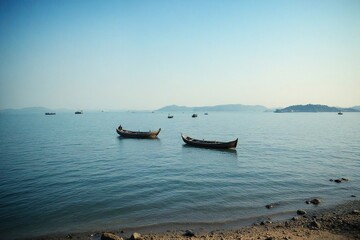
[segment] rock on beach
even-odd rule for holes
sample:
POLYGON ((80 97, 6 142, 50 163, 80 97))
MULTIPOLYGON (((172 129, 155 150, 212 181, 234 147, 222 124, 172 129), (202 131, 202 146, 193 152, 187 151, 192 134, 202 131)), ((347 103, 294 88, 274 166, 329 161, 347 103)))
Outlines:
POLYGON ((124 239, 112 233, 106 232, 104 232, 101 236, 102 237, 99 239, 103 240, 122 240, 124 239))
POLYGON ((310 221, 309 228, 312 229, 317 229, 321 228, 321 224, 315 220, 314 219, 311 223, 310 221))
POLYGON ((141 234, 136 232, 135 232, 131 235, 130 239, 133 240, 141 240, 142 238, 141 234))
POLYGON ((192 237, 196 235, 195 234, 194 232, 190 230, 186 230, 184 234, 183 235, 188 237, 192 237))
POLYGON ((300 210, 302 209, 298 210, 297 209, 297 214, 300 215, 305 215, 307 212, 304 210, 300 210))
POLYGON ((319 203, 322 202, 318 199, 316 198, 314 199, 313 199, 309 202, 315 205, 321 204, 319 203))
POLYGON ((265 207, 268 209, 270 209, 274 207, 272 204, 267 204, 265 207))

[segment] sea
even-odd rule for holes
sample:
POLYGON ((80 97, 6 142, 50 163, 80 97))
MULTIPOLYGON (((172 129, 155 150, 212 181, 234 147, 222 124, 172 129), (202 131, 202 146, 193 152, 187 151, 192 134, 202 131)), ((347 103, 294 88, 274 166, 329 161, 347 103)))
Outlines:
POLYGON ((56 233, 85 232, 150 227, 175 228, 179 226, 220 226, 250 224, 262 219, 295 216, 298 209, 309 211, 334 206, 360 197, 360 113, 288 113, 254 112, 211 112, 207 115, 197 111, 198 118, 191 118, 192 112, 173 112, 174 119, 167 119, 168 112, 85 112, 79 115, 66 112, 48 116, 44 114, 0 114, 0 239, 9 239, 41 236, 56 233), (181 133, 199 139, 229 141, 239 138, 236 150, 218 150, 189 147, 181 140, 181 133), (124 129, 144 131, 162 129, 157 139, 126 139, 119 136, 114 130, 121 124, 124 129), (322 200, 319 205, 308 204, 304 202, 315 198, 322 200), (340 183, 329 180, 339 178, 349 179, 340 183), (274 208, 266 209, 266 204, 274 204, 274 208))

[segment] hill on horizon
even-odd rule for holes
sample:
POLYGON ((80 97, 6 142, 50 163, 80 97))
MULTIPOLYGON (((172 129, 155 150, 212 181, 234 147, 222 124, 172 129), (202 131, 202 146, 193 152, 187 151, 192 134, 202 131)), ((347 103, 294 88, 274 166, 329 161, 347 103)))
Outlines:
POLYGON ((356 106, 353 106, 352 109, 355 109, 360 111, 360 105, 356 106))
POLYGON ((166 111, 170 112, 181 111, 206 111, 204 112, 211 111, 238 111, 259 112, 263 112, 268 110, 269 109, 264 106, 258 105, 252 105, 232 104, 229 104, 225 105, 206 106, 196 107, 190 107, 184 106, 172 105, 166 106, 155 111, 162 111, 162 112, 166 111))
POLYGON ((273 112, 278 113, 283 113, 302 112, 359 112, 359 110, 352 108, 351 108, 331 107, 326 105, 314 104, 309 104, 305 105, 295 105, 287 107, 282 109, 278 109, 273 112))

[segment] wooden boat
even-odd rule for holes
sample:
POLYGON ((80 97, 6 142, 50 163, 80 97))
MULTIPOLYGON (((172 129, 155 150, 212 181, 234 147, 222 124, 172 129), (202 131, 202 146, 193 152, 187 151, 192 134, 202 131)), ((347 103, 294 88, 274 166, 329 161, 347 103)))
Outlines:
POLYGON ((116 129, 116 130, 119 135, 125 138, 157 138, 157 137, 161 130, 161 128, 158 129, 160 130, 154 131, 143 132, 139 131, 134 131, 124 130, 121 125, 116 129))
POLYGON ((181 136, 184 142, 189 145, 192 146, 196 147, 209 148, 221 149, 236 148, 238 140, 239 139, 233 140, 235 141, 226 142, 212 141, 200 140, 189 137, 185 135, 181 134, 181 136))

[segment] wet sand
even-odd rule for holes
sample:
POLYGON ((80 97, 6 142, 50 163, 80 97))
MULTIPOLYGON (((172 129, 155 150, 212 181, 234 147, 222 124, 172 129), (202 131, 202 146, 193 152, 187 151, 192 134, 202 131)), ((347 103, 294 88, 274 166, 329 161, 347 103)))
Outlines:
MULTIPOLYGON (((356 200, 339 205, 335 207, 308 212, 304 215, 297 215, 296 210, 288 219, 280 221, 274 222, 270 219, 259 222, 254 222, 252 226, 248 226, 238 225, 240 226, 231 225, 231 227, 224 225, 216 230, 212 230, 209 228, 192 228, 192 226, 178 226, 178 229, 172 230, 164 230, 159 231, 159 228, 152 229, 151 227, 134 229, 127 229, 112 231, 106 231, 112 233, 119 237, 118 239, 135 239, 131 235, 135 232, 140 233, 141 237, 136 239, 152 240, 159 239, 224 239, 242 239, 240 240, 261 239, 271 240, 278 239, 290 239, 294 240, 303 239, 333 239, 337 240, 352 239, 360 239, 360 201, 356 200)), ((34 238, 26 238, 29 239, 42 240, 46 239, 53 240, 63 240, 74 239, 83 240, 91 239, 96 240, 101 238, 103 231, 93 231, 95 232, 77 233, 57 234, 34 238)))

